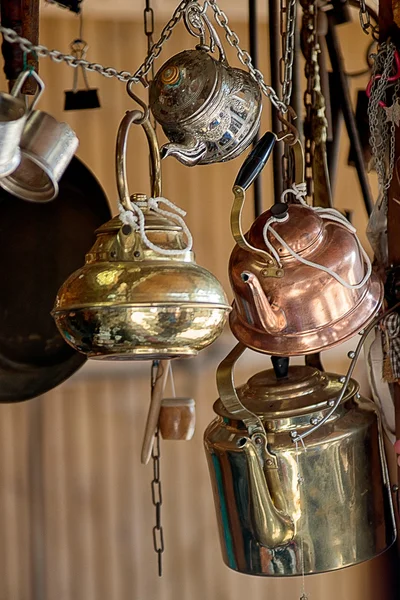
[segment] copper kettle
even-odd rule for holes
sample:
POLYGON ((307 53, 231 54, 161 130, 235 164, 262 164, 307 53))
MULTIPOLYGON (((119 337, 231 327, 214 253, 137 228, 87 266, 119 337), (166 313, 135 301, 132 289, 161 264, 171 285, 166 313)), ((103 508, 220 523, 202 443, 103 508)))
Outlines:
MULTIPOLYGON (((257 351, 280 356, 290 356, 314 353, 336 345, 360 331, 372 318, 382 302, 383 286, 378 277, 371 272, 370 263, 356 236, 355 231, 340 213, 332 209, 314 209, 302 203, 277 203, 255 220, 247 234, 243 235, 241 224, 241 214, 245 198, 245 190, 258 174, 270 153, 277 137, 268 132, 249 156, 238 175, 233 190, 235 195, 231 216, 232 232, 237 243, 230 257, 229 274, 235 297, 230 323, 232 331, 239 341, 257 351)), ((302 148, 297 144, 296 149, 298 162, 302 162, 302 148)), ((298 183, 302 182, 302 167, 297 170, 298 183)))
POLYGON ((148 120, 148 115, 136 110, 127 113, 122 121, 118 132, 116 157, 117 179, 122 215, 131 217, 131 224, 116 217, 98 229, 96 242, 87 255, 85 265, 70 276, 59 290, 52 314, 61 333, 67 342, 90 358, 126 360, 143 359, 163 359, 190 356, 212 343, 222 332, 230 308, 221 285, 211 273, 195 263, 193 252, 185 246, 184 222, 170 219, 171 212, 157 209, 157 201, 166 201, 160 197, 161 191, 160 157, 155 133, 148 120), (142 123, 149 142, 152 160, 153 198, 149 200, 145 194, 136 194, 129 197, 126 174, 126 155, 127 135, 132 122, 142 123), (138 217, 129 209, 135 205, 138 217), (135 218, 139 221, 135 228, 135 218))
POLYGON ((246 348, 239 343, 218 367, 217 381, 220 398, 213 406, 218 417, 205 430, 204 440, 211 478, 224 561, 231 568, 241 573, 276 577, 318 573, 335 570, 373 558, 388 548, 394 541, 396 536, 390 486, 382 438, 379 411, 374 403, 360 395, 358 384, 350 378, 344 391, 341 375, 322 372, 310 366, 291 366, 284 374, 282 369, 266 370, 251 377, 247 383, 235 389, 233 382, 233 366, 246 348), (304 445, 293 443, 293 434, 311 434, 304 445), (342 393, 342 400, 332 413, 330 407, 336 404, 342 393))

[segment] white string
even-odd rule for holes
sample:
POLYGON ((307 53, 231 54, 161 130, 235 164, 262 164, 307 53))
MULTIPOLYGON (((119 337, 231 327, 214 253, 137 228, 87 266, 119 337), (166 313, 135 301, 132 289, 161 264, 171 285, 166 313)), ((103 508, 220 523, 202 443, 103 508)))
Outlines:
POLYGON ((306 265, 328 273, 342 285, 348 289, 361 289, 369 279, 372 272, 372 267, 368 256, 361 244, 356 234, 356 230, 343 215, 334 209, 330 208, 312 207, 308 206, 304 199, 306 192, 306 183, 300 184, 294 184, 282 193, 281 199, 284 200, 287 193, 293 193, 298 201, 303 205, 313 210, 323 219, 328 219, 332 221, 337 222, 347 228, 350 232, 354 234, 361 254, 367 266, 367 270, 362 280, 356 284, 351 284, 346 281, 336 273, 327 267, 308 260, 302 257, 291 248, 285 241, 271 226, 274 222, 284 222, 288 220, 289 214, 283 219, 279 219, 272 217, 266 221, 263 230, 263 235, 264 241, 271 254, 274 256, 279 266, 282 267, 280 256, 267 237, 269 231, 283 247, 296 259, 306 265))
MULTIPOLYGON (((300 557, 302 573, 301 571, 302 583, 302 595, 300 600, 308 600, 305 587, 305 571, 304 548, 304 540, 302 535, 300 535, 300 549, 301 555, 300 557)), ((300 472, 299 453, 299 449, 298 445, 299 441, 298 439, 295 440, 296 452, 297 476, 298 487, 299 493, 299 502, 301 508, 301 488, 304 482, 300 472)), ((306 448, 304 442, 302 438, 300 438, 304 450, 306 453, 306 448)))
POLYGON ((135 231, 139 231, 143 243, 149 248, 159 254, 164 255, 179 255, 184 254, 192 249, 193 241, 191 233, 182 217, 186 215, 186 212, 164 197, 158 197, 156 198, 150 198, 145 201, 136 202, 128 201, 129 210, 126 210, 120 202, 118 206, 120 219, 123 224, 130 225, 135 231), (181 226, 183 232, 186 237, 187 243, 185 249, 165 249, 158 246, 149 240, 145 231, 145 216, 141 207, 148 207, 156 213, 169 218, 181 226), (159 208, 159 203, 162 203, 176 211, 172 212, 159 208))

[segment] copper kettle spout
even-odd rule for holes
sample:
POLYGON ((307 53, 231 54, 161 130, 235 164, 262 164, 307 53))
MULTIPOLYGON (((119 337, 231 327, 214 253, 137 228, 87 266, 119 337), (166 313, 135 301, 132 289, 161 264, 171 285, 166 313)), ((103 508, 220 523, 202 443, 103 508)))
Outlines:
POLYGON ((283 330, 287 325, 287 321, 283 310, 270 304, 256 275, 248 271, 244 271, 241 275, 241 279, 249 286, 253 299, 257 314, 264 329, 269 333, 277 333, 283 330))
POLYGON ((186 166, 195 166, 203 158, 207 151, 207 148, 204 142, 198 141, 190 138, 184 143, 177 143, 173 142, 165 144, 160 150, 161 158, 163 159, 169 156, 174 156, 180 162, 186 166))
MULTIPOLYGON (((282 510, 283 500, 280 493, 279 478, 273 477, 272 472, 268 483, 257 453, 256 447, 251 438, 242 438, 240 448, 246 454, 248 472, 249 490, 250 517, 256 539, 260 545, 272 549, 288 543, 294 536, 294 523, 282 510), (273 500, 272 496, 274 496, 275 504, 273 500)), ((277 471, 277 467, 273 458, 266 458, 267 470, 277 471), (271 470, 269 463, 274 463, 271 470)), ((257 433, 254 437, 256 443, 260 442, 266 444, 266 439, 257 433)))

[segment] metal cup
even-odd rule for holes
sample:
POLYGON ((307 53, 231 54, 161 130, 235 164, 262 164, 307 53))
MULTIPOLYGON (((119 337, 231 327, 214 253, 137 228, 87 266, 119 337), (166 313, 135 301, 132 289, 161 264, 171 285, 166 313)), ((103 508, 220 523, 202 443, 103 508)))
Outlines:
POLYGON ((17 79, 10 94, 2 92, 0 92, 0 177, 4 177, 10 174, 17 168, 21 161, 20 142, 23 131, 28 115, 38 100, 43 90, 43 83, 34 71, 25 70, 21 73, 17 79), (36 95, 30 108, 28 110, 24 100, 18 96, 26 79, 30 75, 34 76, 38 84, 38 90, 36 95))
POLYGON ((22 136, 20 145, 21 153, 21 162, 17 169, 10 175, 0 180, 0 185, 10 193, 24 200, 39 202, 49 202, 58 195, 58 182, 74 155, 79 144, 79 141, 75 133, 68 124, 60 122, 46 112, 40 111, 33 111, 28 118, 22 136))

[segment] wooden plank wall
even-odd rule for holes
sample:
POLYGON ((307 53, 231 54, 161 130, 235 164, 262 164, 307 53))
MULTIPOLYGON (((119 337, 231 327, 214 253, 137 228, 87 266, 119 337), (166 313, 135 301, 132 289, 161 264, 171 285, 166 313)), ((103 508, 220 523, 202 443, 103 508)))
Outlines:
MULTIPOLYGON (((228 332, 222 340, 196 359, 179 363, 175 369, 177 393, 197 399, 197 430, 192 443, 163 443, 162 474, 164 489, 163 519, 166 542, 164 577, 158 580, 151 534, 155 514, 150 499, 151 466, 144 468, 139 461, 141 440, 149 398, 149 366, 145 364, 91 364, 66 383, 40 399, 14 406, 0 405, 0 600, 240 600, 250 596, 280 600, 297 600, 301 594, 299 579, 268 580, 237 575, 222 564, 210 486, 202 445, 202 433, 212 417, 212 403, 217 395, 214 382, 216 365, 234 344, 228 332)), ((228 222, 231 198, 230 187, 241 160, 215 167, 188 169, 169 158, 164 167, 165 195, 189 211, 188 222, 194 235, 198 261, 214 272, 228 289, 227 262, 232 245, 228 222)), ((81 138, 79 153, 101 180, 115 208, 114 151, 116 129, 124 111, 134 105, 125 95, 123 84, 89 75, 91 85, 100 89, 102 111, 63 113, 63 90, 72 88, 72 70, 43 59, 40 70, 47 87, 40 106, 62 120, 68 120, 81 138)), ((392 600, 394 593, 390 578, 389 555, 341 572, 307 578, 310 600, 373 600, 392 600)), ((84 25, 90 49, 88 58, 124 69, 135 69, 145 51, 142 23, 89 21, 84 25)), ((133 131, 129 159, 129 168, 132 191, 147 191, 147 152, 142 131, 133 131)), ((62 21, 44 18, 41 29, 41 42, 65 50, 78 31, 77 19, 63 16, 62 21)), ((365 230, 365 220, 353 170, 345 169, 337 185, 338 206, 356 209, 356 225, 365 230)), ((248 353, 237 372, 239 382, 269 362, 262 356, 248 353)), ((193 44, 192 38, 183 35, 182 28, 170 39, 165 56, 193 44)), ((348 363, 345 354, 351 344, 328 356, 326 366, 342 371, 348 363)), ((345 40, 348 50, 355 39, 365 45, 365 39, 356 27, 345 40)), ((270 204, 270 166, 265 171, 265 208, 270 204)), ((269 108, 265 102, 264 123, 267 128, 269 108)), ((240 37, 246 40, 245 26, 238 26, 240 37)), ((365 385, 365 374, 360 366, 358 377, 365 385)), ((353 53, 349 70, 359 64, 353 53)), ((263 38, 261 55, 266 55, 266 42, 263 38)))

